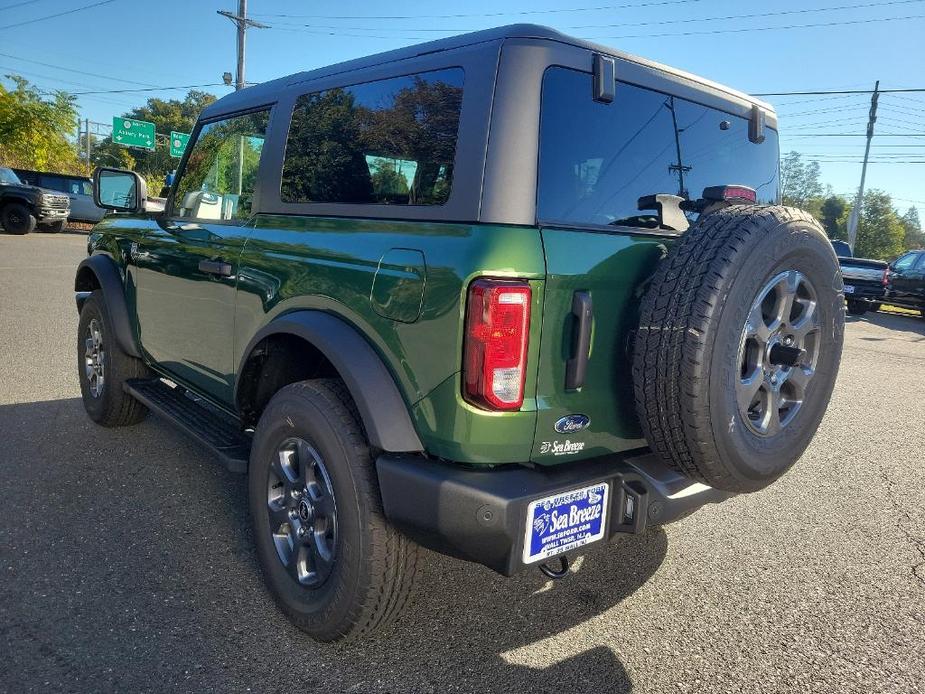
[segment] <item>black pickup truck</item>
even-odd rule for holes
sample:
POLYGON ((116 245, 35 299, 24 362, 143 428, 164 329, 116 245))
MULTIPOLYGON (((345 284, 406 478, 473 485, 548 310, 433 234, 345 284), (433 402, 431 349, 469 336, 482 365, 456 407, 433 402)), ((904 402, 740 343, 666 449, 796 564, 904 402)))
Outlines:
POLYGON ((68 195, 24 183, 18 177, 10 168, 0 167, 0 225, 7 233, 20 235, 29 233, 38 227, 52 231, 61 231, 66 225, 70 210, 68 195))
POLYGON ((879 310, 886 294, 888 264, 882 261, 870 259, 854 258, 851 248, 847 242, 833 239, 832 244, 838 258, 844 282, 844 293, 846 300, 848 313, 852 315, 862 315, 870 310, 875 311, 879 310))

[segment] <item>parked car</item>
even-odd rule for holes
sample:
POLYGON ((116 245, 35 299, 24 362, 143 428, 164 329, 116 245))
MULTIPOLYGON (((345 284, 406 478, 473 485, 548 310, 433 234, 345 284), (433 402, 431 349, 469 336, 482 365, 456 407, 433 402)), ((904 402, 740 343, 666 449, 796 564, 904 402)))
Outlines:
POLYGON ((27 234, 37 227, 55 231, 61 231, 66 224, 69 212, 69 201, 66 195, 24 183, 10 168, 0 167, 0 225, 9 234, 27 234))
POLYGON ((19 178, 25 182, 51 190, 62 192, 68 195, 70 202, 70 210, 69 219, 76 222, 95 223, 101 220, 106 210, 96 205, 93 199, 93 187, 92 180, 88 177, 74 175, 35 171, 20 169, 14 169, 19 178))
POLYGON ((925 318, 925 250, 913 250, 900 256, 889 265, 887 290, 885 302, 900 307, 919 311, 925 318))
POLYGON ((777 118, 769 104, 714 83, 535 25, 517 25, 445 39, 267 82, 226 96, 201 113, 162 213, 147 211, 144 179, 132 172, 102 168, 96 174, 97 203, 115 211, 94 229, 76 276, 81 394, 88 416, 102 426, 132 425, 152 410, 209 445, 232 470, 246 471, 257 555, 271 593, 295 624, 322 641, 365 635, 400 614, 412 588, 419 544, 509 575, 533 567, 556 579, 569 573, 569 559, 589 545, 681 518, 704 504, 764 488, 788 471, 809 444, 826 410, 840 361, 845 314, 837 258, 818 223, 801 210, 778 206, 777 118))
POLYGON ((848 313, 855 315, 862 315, 868 311, 878 311, 886 294, 888 264, 878 260, 854 258, 850 245, 844 241, 832 240, 832 245, 837 255, 844 282, 844 291, 848 313))

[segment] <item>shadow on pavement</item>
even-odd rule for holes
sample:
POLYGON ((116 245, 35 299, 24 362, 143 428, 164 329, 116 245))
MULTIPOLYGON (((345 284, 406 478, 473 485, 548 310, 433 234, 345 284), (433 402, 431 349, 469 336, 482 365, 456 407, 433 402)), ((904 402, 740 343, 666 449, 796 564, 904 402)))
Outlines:
POLYGON ((654 575, 666 555, 668 541, 663 530, 627 537, 590 553, 570 578, 550 583, 536 570, 506 580, 486 569, 427 552, 423 556, 416 599, 399 623, 369 641, 344 645, 319 645, 287 623, 264 588, 252 548, 246 502, 246 477, 227 473, 205 452, 152 417, 133 428, 105 430, 87 420, 79 399, 0 406, 0 653, 0 690, 153 691, 182 690, 260 691, 289 689, 370 692, 519 691, 630 692, 631 682, 612 645, 593 641, 594 626, 568 633, 616 606, 654 575))

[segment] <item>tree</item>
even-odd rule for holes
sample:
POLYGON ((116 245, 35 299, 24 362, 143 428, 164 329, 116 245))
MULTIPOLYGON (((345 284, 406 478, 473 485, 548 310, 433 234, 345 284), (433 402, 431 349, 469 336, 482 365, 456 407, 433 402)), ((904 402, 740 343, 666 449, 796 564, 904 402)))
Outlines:
POLYGON ((925 247, 925 233, 922 228, 918 212, 916 207, 912 206, 907 211, 900 220, 904 228, 904 245, 906 249, 913 249, 925 247))
MULTIPOLYGON (((170 157, 168 142, 162 138, 153 151, 133 148, 127 148, 112 141, 110 136, 94 145, 92 158, 95 165, 118 166, 133 169, 147 179, 149 190, 156 194, 163 183, 164 176, 176 167, 180 160, 170 157)), ((190 133, 200 112, 217 99, 214 95, 198 90, 190 90, 183 100, 151 98, 143 105, 120 115, 124 117, 153 122, 157 134, 168 135, 172 131, 190 133)))
POLYGON ((855 257, 889 260, 900 254, 904 250, 905 228, 893 207, 891 198, 887 193, 877 190, 869 190, 864 196, 862 212, 860 217, 854 252, 855 257))
POLYGON ((845 213, 849 206, 848 202, 843 196, 831 194, 827 196, 822 202, 819 209, 818 218, 830 239, 836 239, 847 240, 847 233, 845 227, 839 222, 845 217, 845 213))
POLYGON ((821 197, 824 191, 821 181, 821 172, 818 162, 812 162, 804 163, 801 154, 795 151, 790 151, 781 161, 780 172, 782 204, 801 208, 813 212, 814 210, 808 208, 812 202, 821 197))
POLYGON ((74 97, 62 91, 55 91, 48 99, 26 80, 16 75, 8 75, 15 85, 11 91, 0 85, 0 165, 68 173, 80 173, 81 166, 75 145, 67 138, 76 129, 77 115, 74 97))

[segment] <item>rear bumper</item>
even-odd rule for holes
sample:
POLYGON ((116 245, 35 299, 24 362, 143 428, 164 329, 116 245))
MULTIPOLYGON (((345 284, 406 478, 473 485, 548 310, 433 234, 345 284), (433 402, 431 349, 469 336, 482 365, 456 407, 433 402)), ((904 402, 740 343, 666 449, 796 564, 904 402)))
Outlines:
POLYGON ((850 278, 844 278, 844 286, 854 288, 851 292, 845 291, 845 298, 848 300, 881 301, 886 296, 886 288, 880 283, 875 283, 863 280, 853 280, 850 278))
POLYGON ((522 560, 526 531, 527 508, 530 501, 602 482, 611 484, 604 540, 610 540, 620 533, 640 533, 647 527, 666 523, 682 518, 705 504, 723 501, 733 495, 694 482, 662 465, 650 453, 633 457, 611 456, 549 468, 528 467, 513 465, 482 471, 434 461, 416 455, 386 454, 377 459, 377 468, 385 514, 393 524, 420 544, 441 553, 482 564, 504 575, 510 576, 528 567, 522 560))

